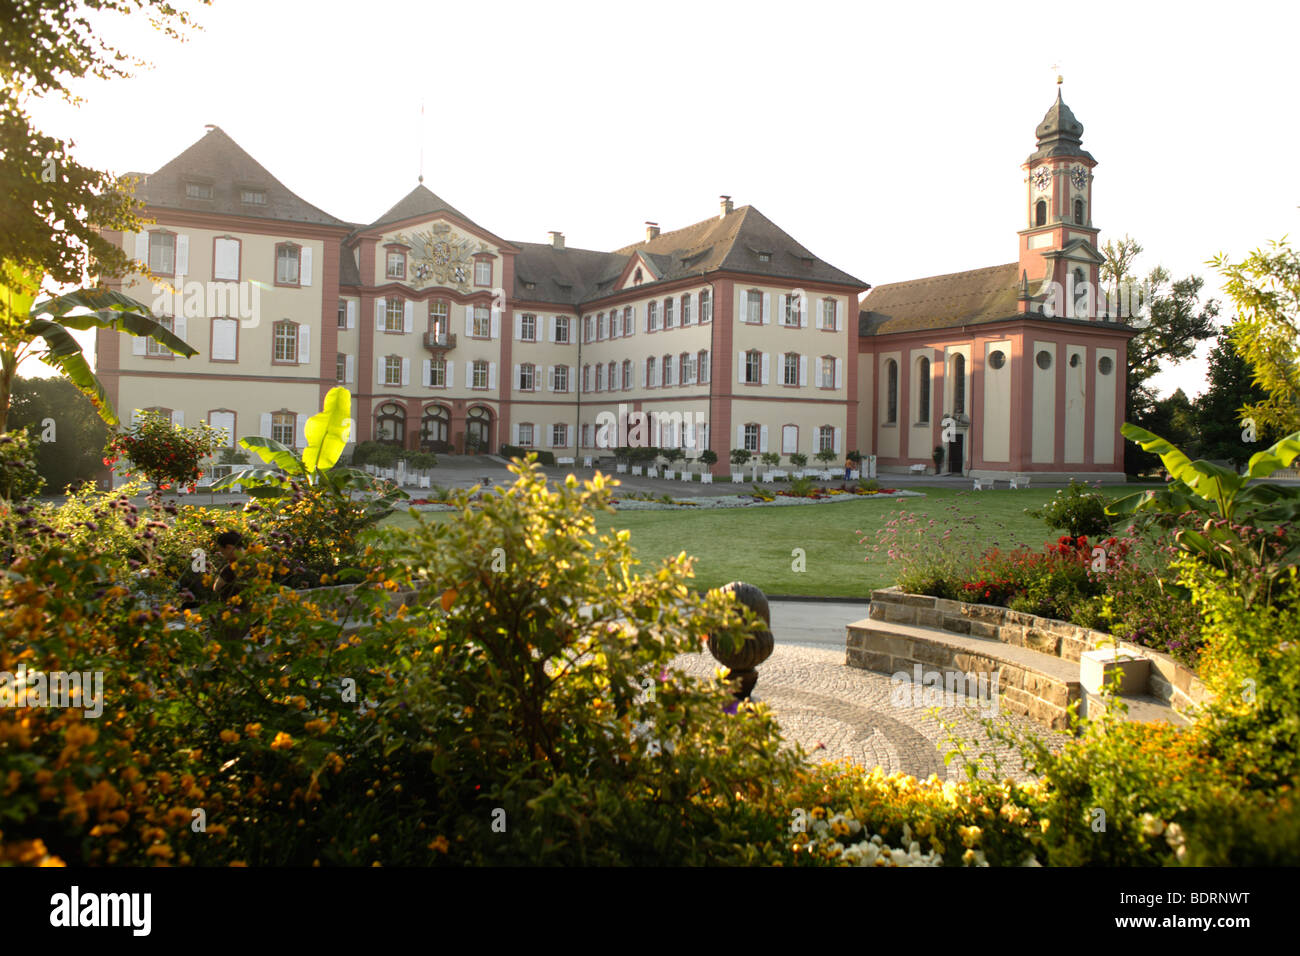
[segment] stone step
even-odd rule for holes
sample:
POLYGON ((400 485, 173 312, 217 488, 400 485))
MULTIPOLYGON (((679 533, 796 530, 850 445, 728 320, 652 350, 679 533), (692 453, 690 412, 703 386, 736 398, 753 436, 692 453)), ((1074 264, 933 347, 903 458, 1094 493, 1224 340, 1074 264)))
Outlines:
MULTIPOLYGON (((902 672, 911 678, 918 664, 923 674, 937 672, 944 675, 984 675, 990 682, 996 677, 1000 708, 1034 719, 1054 730, 1068 730, 1068 708, 1077 700, 1081 716, 1085 716, 1085 691, 1079 680, 1079 663, 1026 647, 1004 643, 996 638, 965 635, 932 628, 867 618, 848 625, 846 637, 846 665, 892 675, 902 672)), ((1145 696, 1131 699, 1128 720, 1164 720, 1180 725, 1187 722, 1160 700, 1145 696)), ((1094 717, 1101 705, 1099 700, 1093 708, 1094 717)))
MULTIPOLYGON (((1124 719, 1137 722, 1166 722, 1178 727, 1191 726, 1188 718, 1174 710, 1166 701, 1148 694, 1122 697, 1127 709, 1124 719)), ((1080 709, 1081 714, 1094 720, 1107 710, 1106 702, 1098 695, 1086 691, 1080 709)))

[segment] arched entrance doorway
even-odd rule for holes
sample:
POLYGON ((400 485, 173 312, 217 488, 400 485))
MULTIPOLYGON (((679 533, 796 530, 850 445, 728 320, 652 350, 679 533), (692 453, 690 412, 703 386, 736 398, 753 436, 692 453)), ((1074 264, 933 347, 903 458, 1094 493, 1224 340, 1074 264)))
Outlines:
POLYGON ((480 405, 471 407, 468 411, 466 422, 466 441, 465 450, 467 454, 491 454, 492 413, 490 409, 480 405))
POLYGON ((375 414, 375 425, 374 440, 376 441, 404 446, 405 440, 406 411, 404 407, 394 402, 385 402, 378 407, 375 414))
POLYGON ((420 436, 420 451, 442 454, 449 453, 452 449, 450 440, 451 410, 444 405, 428 405, 423 411, 420 436))

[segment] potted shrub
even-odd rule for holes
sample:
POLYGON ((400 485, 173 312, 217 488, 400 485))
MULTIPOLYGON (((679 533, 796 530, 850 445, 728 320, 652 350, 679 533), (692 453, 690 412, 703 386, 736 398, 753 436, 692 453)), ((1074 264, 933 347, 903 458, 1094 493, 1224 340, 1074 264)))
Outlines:
POLYGON ((945 457, 945 450, 943 445, 937 445, 932 454, 932 458, 935 468, 935 474, 938 475, 945 457))
POLYGON ((777 453, 768 452, 761 455, 761 461, 769 470, 779 465, 781 456, 777 453))
POLYGON ((808 459, 806 454, 800 453, 792 453, 789 457, 792 465, 798 472, 807 466, 808 459))
POLYGON ((225 433, 203 422, 191 427, 176 426, 169 418, 147 410, 128 428, 111 436, 105 450, 105 463, 110 466, 119 459, 127 459, 135 472, 139 473, 152 483, 158 492, 174 486, 187 486, 193 491, 202 472, 201 462, 215 453, 223 444, 225 433))
POLYGON ((815 459, 822 463, 824 468, 829 468, 831 464, 838 456, 836 452, 831 449, 824 449, 816 454, 815 459))
POLYGON ((711 449, 704 449, 699 456, 699 460, 711 473, 711 470, 718 460, 717 454, 711 449))
POLYGON ((739 473, 743 475, 743 466, 752 459, 752 452, 742 448, 738 449, 732 449, 730 453, 730 462, 736 469, 740 469, 739 473))

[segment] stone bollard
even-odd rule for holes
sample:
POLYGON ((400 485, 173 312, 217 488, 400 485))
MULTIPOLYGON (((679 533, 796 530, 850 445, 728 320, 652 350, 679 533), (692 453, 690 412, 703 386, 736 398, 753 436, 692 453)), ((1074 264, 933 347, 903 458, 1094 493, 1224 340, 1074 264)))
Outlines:
POLYGON ((708 646, 712 656, 731 671, 730 678, 739 682, 734 692, 738 701, 749 698, 756 684, 758 677, 757 667, 771 655, 774 649, 774 638, 771 631, 771 617, 768 602, 763 592, 755 586, 742 582, 736 581, 726 584, 718 590, 724 593, 730 592, 735 594, 735 600, 751 609, 766 623, 767 628, 756 635, 749 635, 741 647, 734 652, 728 653, 721 648, 720 643, 713 635, 708 638, 708 646))

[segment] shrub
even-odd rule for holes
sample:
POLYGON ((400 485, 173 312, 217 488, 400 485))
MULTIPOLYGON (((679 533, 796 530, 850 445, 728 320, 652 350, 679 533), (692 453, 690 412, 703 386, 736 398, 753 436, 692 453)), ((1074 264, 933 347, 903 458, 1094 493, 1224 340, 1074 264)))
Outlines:
POLYGON ((509 445, 501 445, 500 451, 501 456, 513 460, 524 460, 530 455, 534 455, 540 464, 550 467, 556 466, 555 456, 553 452, 545 450, 538 450, 509 445))
POLYGON ((105 464, 109 466, 121 458, 129 460, 131 467, 163 491, 174 485, 188 486, 192 492, 202 472, 200 463, 215 453, 224 443, 224 433, 204 422, 188 427, 174 425, 170 419, 151 411, 144 411, 130 427, 111 436, 105 448, 105 464))
POLYGON ((406 456, 406 461, 408 469, 424 471, 432 469, 436 467, 438 463, 438 459, 435 454, 424 452, 414 452, 406 456))
POLYGON ((752 453, 744 448, 731 449, 730 458, 731 464, 737 466, 742 466, 751 461, 752 453))
POLYGON ((1077 482, 1072 479, 1067 489, 1058 490, 1041 509, 1026 509, 1026 514, 1043 520, 1049 528, 1063 530, 1070 536, 1104 537, 1109 533, 1116 519, 1105 512, 1109 501, 1105 496, 1090 490, 1086 483, 1077 482))
POLYGON ((397 445, 378 441, 369 441, 356 444, 352 454, 352 465, 358 467, 369 464, 382 468, 394 467, 402 451, 397 445))
POLYGON ((716 453, 710 449, 706 449, 700 453, 700 460, 703 465, 710 468, 717 462, 718 458, 716 453))
POLYGON ((35 453, 30 436, 24 428, 0 434, 0 500, 19 501, 38 494, 44 486, 44 479, 38 474, 35 453))

